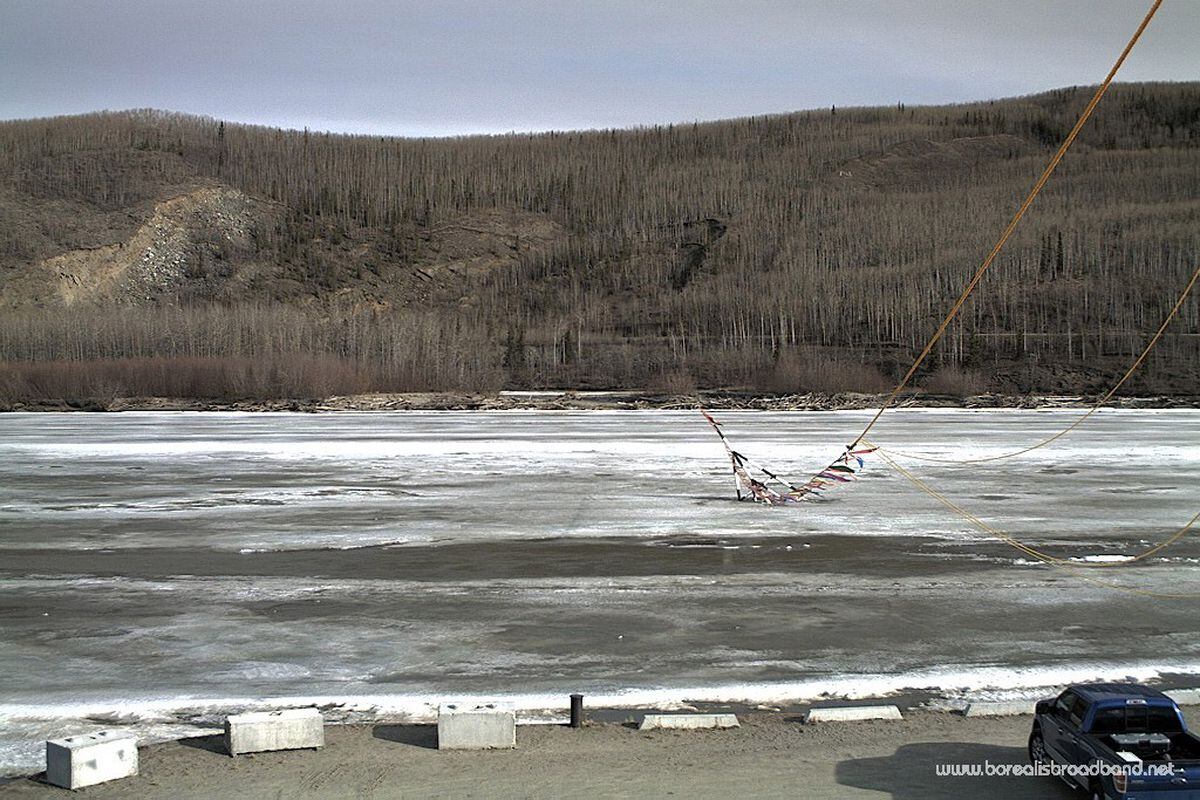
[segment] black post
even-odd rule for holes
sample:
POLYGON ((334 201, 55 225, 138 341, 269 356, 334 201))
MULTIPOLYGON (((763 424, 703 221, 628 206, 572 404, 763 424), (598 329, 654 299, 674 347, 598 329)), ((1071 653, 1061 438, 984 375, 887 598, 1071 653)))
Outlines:
POLYGON ((571 694, 570 697, 571 706, 570 727, 575 728, 581 728, 583 723, 583 694, 571 694))

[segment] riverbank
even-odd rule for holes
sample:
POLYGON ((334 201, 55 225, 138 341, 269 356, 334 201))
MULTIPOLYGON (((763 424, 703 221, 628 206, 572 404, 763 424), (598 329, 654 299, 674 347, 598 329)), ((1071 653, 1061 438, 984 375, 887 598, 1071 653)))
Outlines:
MULTIPOLYGON (((742 715, 740 728, 721 731, 637 731, 632 720, 588 725, 580 730, 548 725, 519 727, 516 751, 466 752, 437 751, 435 726, 390 724, 327 726, 326 747, 318 751, 277 752, 230 758, 217 735, 155 745, 141 749, 139 776, 87 789, 89 798, 208 798, 221 796, 334 798, 473 797, 707 797, 886 798, 909 800, 923 798, 1068 799, 1074 794, 1054 778, 1003 776, 938 776, 937 764, 1024 764, 1031 717, 971 718, 946 712, 911 711, 900 721, 804 725, 797 714, 783 712, 742 715)), ((63 792, 33 777, 7 783, 2 793, 13 798, 57 797, 63 792)))
MULTIPOLYGON (((697 395, 662 394, 634 391, 594 391, 548 390, 544 391, 506 391, 490 394, 460 393, 380 393, 311 398, 247 399, 220 400, 200 398, 132 397, 37 400, 0 402, 0 412, 37 411, 68 412, 174 411, 323 412, 346 411, 533 410, 677 410, 704 407, 717 410, 804 411, 860 410, 880 407, 889 395, 877 393, 815 393, 767 395, 737 392, 702 392, 697 395)), ((1066 409, 1091 407, 1100 397, 1083 395, 1017 395, 987 394, 963 396, 908 392, 901 395, 895 407, 994 409, 1066 409)), ((1106 407, 1137 409, 1200 408, 1200 394, 1114 397, 1106 407)))

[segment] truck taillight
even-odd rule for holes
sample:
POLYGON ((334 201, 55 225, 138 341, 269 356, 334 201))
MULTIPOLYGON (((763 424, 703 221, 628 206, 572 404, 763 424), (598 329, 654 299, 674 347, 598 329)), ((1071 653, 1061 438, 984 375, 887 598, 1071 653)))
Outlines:
POLYGON ((1126 792, 1128 783, 1128 776, 1123 773, 1119 773, 1113 776, 1113 780, 1114 788, 1118 794, 1123 794, 1126 792))

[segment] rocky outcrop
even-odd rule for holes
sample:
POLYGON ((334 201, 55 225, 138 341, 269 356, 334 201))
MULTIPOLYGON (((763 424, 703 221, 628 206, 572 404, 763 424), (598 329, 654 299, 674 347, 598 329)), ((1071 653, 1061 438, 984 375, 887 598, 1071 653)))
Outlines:
POLYGON ((126 242, 94 248, 74 250, 46 259, 39 264, 43 294, 38 300, 66 304, 114 302, 134 304, 150 302, 175 292, 191 277, 196 277, 205 261, 224 251, 250 248, 252 232, 263 213, 259 203, 239 191, 223 187, 206 187, 157 203, 149 219, 126 242))

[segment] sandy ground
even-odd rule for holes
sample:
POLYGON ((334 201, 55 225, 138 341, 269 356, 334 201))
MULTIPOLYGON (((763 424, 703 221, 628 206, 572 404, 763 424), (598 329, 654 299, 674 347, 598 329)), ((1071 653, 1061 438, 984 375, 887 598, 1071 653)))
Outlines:
MULTIPOLYGON (((936 763, 1026 763, 1025 744, 1032 718, 969 719, 949 713, 909 712, 904 721, 843 723, 805 726, 791 714, 760 714, 742 717, 742 728, 724 731, 639 731, 627 724, 592 724, 581 730, 548 726, 520 727, 516 751, 438 752, 433 726, 329 726, 325 749, 228 757, 218 736, 143 747, 138 777, 84 789, 77 796, 93 798, 291 798, 348 798, 689 797, 891 798, 895 800, 958 798, 1009 800, 1040 798, 1067 800, 1076 796, 1055 779, 1023 777, 938 777, 936 763)), ((32 777, 0 785, 0 796, 19 798, 69 795, 32 777)))

